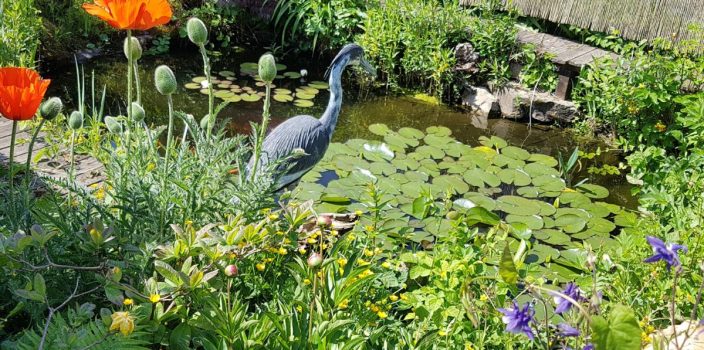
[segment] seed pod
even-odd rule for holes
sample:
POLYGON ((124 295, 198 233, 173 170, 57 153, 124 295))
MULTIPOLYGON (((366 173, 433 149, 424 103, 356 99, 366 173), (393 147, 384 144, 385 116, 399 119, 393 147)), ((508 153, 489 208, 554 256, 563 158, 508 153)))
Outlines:
POLYGON ((274 56, 270 54, 265 54, 260 57, 258 64, 258 72, 260 77, 264 82, 271 83, 276 78, 277 72, 275 60, 274 56))
POLYGON ((238 273, 238 269, 236 265, 232 264, 231 264, 227 266, 226 266, 224 271, 226 276, 231 277, 233 277, 237 275, 238 273))
POLYGON ((131 114, 134 121, 139 122, 143 121, 145 118, 145 111, 143 107, 136 102, 132 102, 131 106, 132 106, 131 114))
POLYGON ((190 40, 195 44, 200 46, 205 44, 208 40, 208 31, 206 26, 203 21, 195 17, 188 19, 187 26, 187 33, 190 40))
POLYGON ((319 266, 322 262, 323 261, 323 257, 318 253, 313 252, 308 258, 307 261, 309 267, 315 267, 319 266))
POLYGON ((137 61, 142 57, 143 52, 140 41, 136 37, 125 38, 123 50, 126 58, 130 58, 132 55, 132 60, 137 61), (131 41, 131 48, 128 46, 131 41))
POLYGON ((52 97, 43 103, 40 108, 40 114, 43 119, 47 120, 51 120, 55 118, 62 110, 63 106, 61 99, 57 97, 52 97))
POLYGON ((106 116, 104 119, 105 124, 109 132, 115 134, 120 134, 123 132, 123 128, 121 123, 117 120, 117 118, 109 116, 106 116))
POLYGON ((330 227, 328 226, 332 225, 333 220, 331 215, 326 214, 324 215, 320 215, 317 220, 318 225, 325 227, 330 227))
POLYGON ((177 87, 177 83, 176 78, 173 72, 167 65, 162 65, 157 67, 155 71, 155 84, 157 89, 161 94, 166 95, 171 95, 176 91, 177 87))
POLYGON ((83 114, 81 112, 77 111, 73 111, 70 116, 68 122, 69 127, 74 130, 78 130, 78 129, 82 128, 84 120, 83 114))

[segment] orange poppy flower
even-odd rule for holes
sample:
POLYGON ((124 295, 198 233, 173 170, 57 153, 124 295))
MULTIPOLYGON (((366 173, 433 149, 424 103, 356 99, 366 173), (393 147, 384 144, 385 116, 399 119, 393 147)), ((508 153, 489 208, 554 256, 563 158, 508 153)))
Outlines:
POLYGON ((86 3, 82 5, 83 9, 88 13, 103 20, 116 29, 129 30, 147 30, 160 25, 168 23, 171 19, 173 13, 171 6, 167 0, 94 0, 94 4, 86 3))
POLYGON ((43 79, 36 71, 27 68, 9 67, 0 68, 0 115, 6 118, 14 121, 27 120, 32 119, 36 113, 51 81, 43 79))

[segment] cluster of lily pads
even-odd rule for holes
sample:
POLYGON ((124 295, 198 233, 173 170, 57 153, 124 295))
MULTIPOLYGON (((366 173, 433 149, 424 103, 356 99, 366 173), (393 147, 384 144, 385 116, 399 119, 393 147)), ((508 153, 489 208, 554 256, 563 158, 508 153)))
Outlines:
POLYGON ((556 279, 568 280, 584 269, 582 249, 585 242, 595 248, 616 244, 613 236, 618 230, 633 227, 637 218, 635 214, 619 206, 605 202, 610 192, 605 188, 594 184, 583 184, 570 188, 560 175, 557 159, 548 155, 535 153, 510 145, 498 136, 480 137, 480 145, 474 147, 458 142, 447 127, 430 127, 423 131, 408 126, 394 132, 382 124, 373 124, 369 129, 384 140, 352 139, 344 143, 332 143, 323 160, 303 178, 293 196, 300 200, 317 200, 317 211, 326 212, 366 210, 364 206, 370 183, 374 183, 392 200, 384 213, 388 232, 401 232, 402 238, 420 243, 433 240, 446 234, 451 226, 451 218, 440 215, 419 218, 414 211, 414 203, 418 198, 429 194, 449 211, 466 213, 481 218, 475 221, 491 224, 505 222, 513 228, 509 243, 514 252, 522 239, 531 243, 526 261, 540 264, 541 274, 552 273, 556 279), (545 263, 552 263, 550 269, 545 269, 545 263), (449 197, 447 204, 440 203, 449 197))
MULTIPOLYGON (((247 102, 256 102, 261 100, 265 95, 264 89, 266 84, 257 74, 258 66, 253 62, 245 62, 240 65, 240 75, 244 79, 238 79, 235 71, 225 70, 219 71, 216 76, 210 77, 214 90, 214 96, 225 101, 233 103, 242 101, 247 102)), ((287 66, 279 63, 275 65, 279 72, 285 71, 275 77, 282 87, 272 84, 273 91, 272 100, 282 103, 293 102, 294 106, 306 108, 314 105, 313 100, 321 91, 329 88, 328 83, 321 81, 312 81, 305 85, 295 86, 298 79, 302 78, 301 73, 293 71, 286 71, 287 66), (294 91, 282 86, 292 87, 294 91)), ((208 94, 208 79, 204 76, 196 76, 183 86, 191 90, 198 90, 203 94, 208 94)))

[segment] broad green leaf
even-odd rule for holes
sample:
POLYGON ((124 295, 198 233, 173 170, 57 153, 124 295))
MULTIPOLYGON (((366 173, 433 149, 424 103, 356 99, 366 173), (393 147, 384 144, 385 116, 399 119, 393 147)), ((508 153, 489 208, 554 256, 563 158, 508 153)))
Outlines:
POLYGON ((515 265, 512 254, 508 245, 506 244, 503 251, 499 266, 499 273, 504 282, 513 285, 517 284, 518 278, 518 272, 515 265))
POLYGON ((601 316, 592 317, 592 340, 597 350, 637 350, 641 348, 641 330, 633 311, 628 307, 621 305, 615 305, 609 315, 608 320, 601 316))

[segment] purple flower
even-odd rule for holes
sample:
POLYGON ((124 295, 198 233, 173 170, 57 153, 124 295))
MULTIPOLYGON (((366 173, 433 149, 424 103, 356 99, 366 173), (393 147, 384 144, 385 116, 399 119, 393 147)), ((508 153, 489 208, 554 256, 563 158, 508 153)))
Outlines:
POLYGON ((643 261, 647 263, 653 263, 662 260, 666 262, 668 271, 672 266, 677 267, 681 265, 677 251, 681 250, 686 253, 687 251, 687 247, 683 245, 669 243, 667 244, 658 238, 651 236, 647 236, 646 238, 648 242, 652 247, 654 252, 653 256, 649 257, 643 261))
MULTIPOLYGON (((570 282, 566 286, 562 293, 563 294, 578 302, 585 301, 585 298, 582 296, 580 288, 574 283, 570 282)), ((568 311, 573 305, 571 302, 559 295, 558 293, 553 294, 554 300, 557 305, 555 309, 555 313, 560 314, 568 311)))
POLYGON ((595 348, 593 344, 590 343, 588 344, 582 348, 584 349, 582 350, 594 350, 595 348))
POLYGON ((566 323, 561 323, 557 325, 559 332, 559 333, 561 337, 576 337, 580 335, 580 331, 566 323))
POLYGON ((507 326, 505 331, 512 333, 524 333, 529 339, 534 340, 534 335, 530 323, 534 321, 534 316, 535 312, 531 303, 526 303, 522 309, 516 301, 513 301, 513 307, 505 309, 503 308, 497 309, 505 315, 501 319, 507 326))

